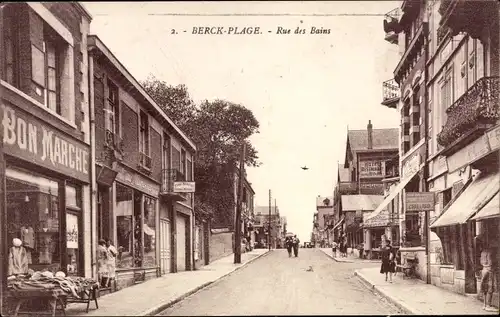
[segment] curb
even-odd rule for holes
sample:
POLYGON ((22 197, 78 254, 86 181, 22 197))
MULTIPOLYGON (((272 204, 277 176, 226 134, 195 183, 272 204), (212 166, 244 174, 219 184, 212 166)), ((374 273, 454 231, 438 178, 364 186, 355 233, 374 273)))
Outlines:
POLYGON ((321 250, 320 250, 321 252, 330 258, 339 263, 355 263, 354 261, 350 260, 340 261, 334 257, 330 254, 321 250))
POLYGON ((357 270, 355 270, 354 275, 358 277, 358 278, 362 284, 373 292, 379 295, 387 300, 400 309, 404 312, 404 314, 414 315, 418 315, 419 313, 405 304, 398 301, 390 295, 373 284, 361 273, 357 270))
POLYGON ((164 303, 158 305, 152 308, 141 313, 140 316, 154 316, 186 298, 211 285, 219 281, 256 260, 272 252, 268 249, 266 252, 259 255, 242 264, 239 266, 232 269, 228 272, 219 277, 214 280, 205 283, 192 289, 181 295, 164 303))

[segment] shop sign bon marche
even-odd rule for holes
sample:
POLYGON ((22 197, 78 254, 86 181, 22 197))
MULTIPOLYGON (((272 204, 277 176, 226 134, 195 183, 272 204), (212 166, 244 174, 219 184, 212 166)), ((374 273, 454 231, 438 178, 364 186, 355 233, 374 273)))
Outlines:
POLYGON ((85 182, 89 182, 89 155, 88 146, 52 128, 35 117, 3 104, 1 105, 2 117, 3 140, 5 153, 65 174, 85 182))

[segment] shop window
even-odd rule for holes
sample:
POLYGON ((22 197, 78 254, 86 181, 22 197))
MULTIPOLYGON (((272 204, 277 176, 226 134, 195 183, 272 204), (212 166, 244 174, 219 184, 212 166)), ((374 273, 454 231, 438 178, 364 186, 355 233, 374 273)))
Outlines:
MULTIPOLYGON (((59 234, 61 230, 59 220, 59 189, 57 181, 42 176, 32 172, 9 168, 6 172, 7 223, 8 248, 12 247, 13 239, 20 239, 26 251, 26 256, 21 261, 27 261, 29 268, 36 271, 47 270, 54 272, 61 271, 61 258, 59 234)), ((9 266, 10 273, 17 273, 14 266, 9 266)))
POLYGON ((157 200, 144 195, 144 222, 143 226, 144 236, 144 256, 143 267, 156 267, 156 210, 157 200))
POLYGON ((80 263, 80 252, 82 251, 79 247, 82 241, 80 225, 82 215, 81 210, 81 193, 80 188, 66 183, 65 191, 66 195, 65 199, 66 203, 66 232, 67 236, 66 240, 67 266, 67 271, 68 275, 77 275, 80 273, 78 265, 80 263))
POLYGON ((141 206, 142 200, 142 196, 139 192, 135 191, 133 195, 133 213, 134 217, 133 219, 134 223, 133 238, 134 239, 133 244, 133 267, 143 267, 143 255, 144 257, 143 248, 143 220, 141 206))
POLYGON ((116 183, 116 209, 115 211, 116 215, 117 237, 117 249, 118 253, 117 260, 117 268, 130 268, 134 266, 133 254, 134 238, 133 230, 134 226, 134 209, 133 190, 130 188, 116 183))

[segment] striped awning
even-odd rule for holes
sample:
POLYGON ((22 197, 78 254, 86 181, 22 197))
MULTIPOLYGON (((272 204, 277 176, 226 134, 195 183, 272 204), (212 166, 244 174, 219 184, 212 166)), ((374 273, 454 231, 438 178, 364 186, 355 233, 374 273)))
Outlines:
POLYGON ((497 218, 500 217, 500 193, 497 193, 486 205, 486 206, 481 209, 472 219, 473 220, 479 220, 479 221, 493 218, 497 218))

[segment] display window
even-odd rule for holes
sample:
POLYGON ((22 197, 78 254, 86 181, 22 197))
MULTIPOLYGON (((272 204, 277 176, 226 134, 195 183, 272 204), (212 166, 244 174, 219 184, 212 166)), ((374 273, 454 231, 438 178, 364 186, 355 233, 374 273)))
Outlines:
POLYGON ((79 247, 80 243, 80 224, 82 212, 81 192, 80 188, 66 183, 65 191, 66 197, 65 196, 66 206, 66 234, 67 232, 66 241, 67 247, 66 251, 67 255, 67 275, 78 275, 79 271, 78 265, 80 262, 80 253, 81 251, 79 247))
POLYGON ((9 263, 9 275, 27 273, 28 268, 37 271, 50 271, 54 272, 66 270, 68 275, 79 275, 79 271, 81 236, 80 224, 82 211, 81 188, 75 185, 66 184, 64 196, 60 197, 60 188, 64 183, 58 180, 47 177, 35 172, 22 169, 9 167, 6 171, 6 194, 8 231, 9 263), (61 250, 61 232, 66 232, 66 250, 61 250), (66 200, 66 208, 60 212, 60 202, 62 198, 66 200), (66 226, 64 229, 60 219, 61 214, 66 217, 66 226), (12 248, 16 244, 22 244, 16 248, 12 248))
POLYGON ((143 267, 156 267, 156 208, 157 200, 153 198, 148 196, 144 196, 144 221, 143 225, 144 239, 144 256, 143 267))
POLYGON ((117 249, 118 253, 117 260, 117 268, 134 268, 134 198, 134 193, 132 189, 117 183, 116 186, 116 210, 115 214, 116 218, 117 236, 117 249))

